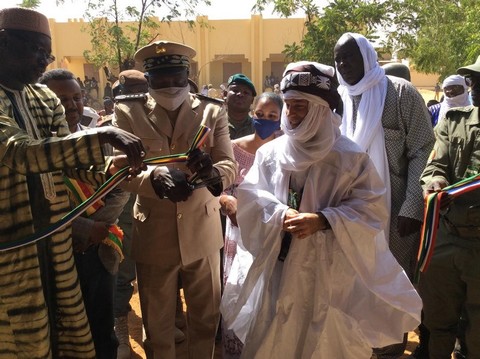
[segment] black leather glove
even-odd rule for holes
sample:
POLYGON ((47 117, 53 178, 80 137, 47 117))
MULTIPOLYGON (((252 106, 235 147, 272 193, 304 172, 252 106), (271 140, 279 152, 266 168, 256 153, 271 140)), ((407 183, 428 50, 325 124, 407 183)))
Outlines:
POLYGON ((199 178, 204 179, 209 179, 217 174, 214 170, 212 158, 209 154, 202 151, 197 148, 190 153, 186 162, 186 165, 192 173, 192 174, 196 173, 199 178))
POLYGON ((151 182, 156 194, 161 198, 169 198, 173 203, 185 201, 190 197, 193 191, 193 186, 187 182, 187 174, 179 170, 168 168, 167 170, 157 167, 151 172, 150 177, 151 182))
POLYGON ((203 183, 212 194, 214 196, 218 196, 222 193, 223 189, 223 185, 221 177, 219 171, 213 166, 213 162, 210 155, 198 149, 194 149, 189 155, 187 160, 186 165, 194 176, 192 176, 191 181, 197 186, 203 183))

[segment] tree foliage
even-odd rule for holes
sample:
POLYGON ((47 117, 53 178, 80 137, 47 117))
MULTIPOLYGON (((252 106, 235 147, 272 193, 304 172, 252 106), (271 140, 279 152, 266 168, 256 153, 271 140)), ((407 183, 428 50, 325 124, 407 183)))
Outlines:
POLYGON ((313 60, 327 64, 333 65, 333 49, 338 38, 345 32, 355 32, 360 33, 373 40, 378 40, 376 33, 377 28, 385 22, 388 9, 386 2, 381 0, 364 1, 360 0, 338 0, 330 1, 325 7, 321 8, 317 5, 319 1, 305 0, 257 0, 253 10, 258 11, 263 11, 266 5, 273 3, 275 12, 287 17, 296 12, 303 11, 306 16, 305 28, 306 32, 300 43, 287 44, 284 51, 288 60, 292 61, 303 60, 313 60))
POLYGON ((263 11, 266 5, 274 4, 274 12, 286 17, 300 11, 306 13, 305 34, 300 43, 287 44, 284 51, 289 61, 304 60, 313 60, 333 65, 333 47, 340 36, 347 31, 361 33, 372 40, 376 40, 380 48, 399 57, 408 57, 418 71, 426 73, 438 73, 442 77, 455 73, 458 67, 475 61, 480 52, 480 1, 474 0, 327 0, 322 8, 314 0, 256 0, 254 11, 263 11))
POLYGON ((415 13, 414 20, 410 21, 410 26, 391 32, 387 43, 391 48, 397 50, 401 56, 411 58, 417 70, 426 73, 439 73, 441 78, 456 73, 457 68, 466 64, 473 63, 480 54, 480 32, 480 19, 478 15, 480 10, 480 2, 473 0, 462 0, 458 1, 448 0, 439 0, 419 1, 408 0, 399 6, 398 14, 403 17, 410 17, 415 13))
POLYGON ((38 8, 41 2, 41 0, 22 0, 22 2, 18 4, 18 6, 26 8, 34 9, 38 8))
MULTIPOLYGON (((38 8, 40 5, 42 0, 22 0, 21 3, 17 4, 20 7, 34 9, 38 8)), ((56 0, 55 2, 57 6, 64 3, 64 0, 56 0)))
POLYGON ((187 19, 195 15, 195 9, 200 2, 210 6, 210 0, 184 0, 180 1, 166 0, 132 0, 128 6, 120 7, 120 0, 89 0, 86 15, 88 22, 85 29, 91 37, 92 49, 84 51, 84 55, 87 60, 99 67, 109 66, 119 69, 119 71, 133 67, 133 54, 141 47, 149 43, 157 37, 159 25, 156 21, 155 11, 161 11, 165 14, 160 20, 169 22, 183 15, 187 19))

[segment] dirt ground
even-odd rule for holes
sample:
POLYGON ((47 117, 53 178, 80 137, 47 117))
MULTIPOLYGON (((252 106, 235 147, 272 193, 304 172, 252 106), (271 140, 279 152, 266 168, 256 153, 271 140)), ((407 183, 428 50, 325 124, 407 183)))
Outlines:
MULTIPOLYGON (((132 349, 132 359, 141 359, 146 358, 142 345, 142 323, 139 298, 135 281, 135 290, 132 298, 130 302, 132 309, 129 315, 129 322, 130 342, 132 349)), ((418 335, 414 332, 410 332, 409 335, 406 353, 402 358, 408 358, 408 355, 414 350, 418 343, 418 335)), ((187 359, 185 342, 176 345, 179 352, 179 359, 187 359)), ((219 343, 216 348, 215 355, 215 359, 222 359, 221 343, 219 343)))
MULTIPOLYGON (((435 98, 435 92, 431 90, 423 89, 418 89, 418 90, 422 96, 426 104, 429 100, 431 100, 435 98)), ((440 93, 440 97, 442 94, 443 93, 440 93)))
MULTIPOLYGON (((132 348, 132 352, 131 359, 137 359, 146 358, 144 350, 142 346, 142 322, 139 298, 138 293, 136 281, 134 283, 134 293, 130 302, 132 309, 128 316, 129 325, 130 343, 132 348)), ((187 359, 186 346, 186 341, 177 345, 178 359, 187 359)), ((222 359, 221 349, 221 345, 217 345, 215 353, 215 359, 222 359)), ((186 309, 185 302, 184 304, 184 312, 186 309)))
POLYGON ((130 302, 132 309, 128 316, 129 326, 130 342, 132 349, 132 353, 131 358, 134 359, 146 358, 145 353, 142 346, 142 322, 140 306, 139 298, 136 283, 136 281, 134 281, 135 287, 134 293, 130 302))

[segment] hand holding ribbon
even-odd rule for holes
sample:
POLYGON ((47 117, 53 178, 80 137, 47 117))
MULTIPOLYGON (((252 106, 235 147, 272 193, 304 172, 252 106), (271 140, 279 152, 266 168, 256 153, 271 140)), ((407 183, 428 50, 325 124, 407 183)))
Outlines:
MULTIPOLYGON (((64 216, 59 221, 24 238, 19 239, 7 242, 0 242, 0 251, 3 251, 27 245, 38 241, 51 235, 68 224, 83 213, 89 207, 99 200, 116 187, 118 184, 129 176, 134 176, 139 169, 143 169, 148 165, 179 163, 185 162, 188 158, 188 154, 197 148, 200 148, 205 140, 210 129, 202 124, 194 138, 190 149, 186 153, 150 158, 143 160, 142 164, 137 164, 138 158, 143 158, 145 155, 145 150, 138 141, 138 137, 132 135, 133 137, 125 136, 127 144, 131 140, 131 152, 135 159, 135 170, 128 166, 116 171, 108 180, 97 189, 93 195, 64 216)), ((195 179, 189 178, 189 183, 195 188, 211 185, 209 181, 197 183, 195 179)), ((108 142, 115 146, 115 135, 112 139, 107 133, 107 138, 104 137, 100 142, 108 142)))
POLYGON ((101 127, 96 130, 101 144, 108 143, 119 150, 126 154, 130 167, 128 170, 128 177, 135 177, 144 170, 146 170, 146 165, 144 161, 146 153, 145 149, 139 137, 122 129, 110 126, 101 127))
POLYGON ((193 174, 189 180, 191 184, 199 186, 203 185, 207 187, 210 192, 215 196, 219 196, 223 190, 222 179, 217 169, 213 165, 213 161, 210 155, 202 151, 198 148, 197 148, 189 152, 186 165, 193 174))
POLYGON ((179 170, 173 168, 161 167, 160 166, 151 171, 150 178, 155 193, 161 198, 169 198, 173 203, 185 201, 190 197, 195 187, 189 183, 187 174, 179 170))
POLYGON ((480 173, 476 175, 466 178, 450 186, 443 180, 432 181, 426 189, 425 194, 425 207, 424 218, 419 249, 417 257, 417 263, 414 275, 414 283, 418 283, 420 274, 427 269, 434 251, 437 232, 439 224, 440 212, 447 210, 453 199, 471 191, 480 189, 480 173))

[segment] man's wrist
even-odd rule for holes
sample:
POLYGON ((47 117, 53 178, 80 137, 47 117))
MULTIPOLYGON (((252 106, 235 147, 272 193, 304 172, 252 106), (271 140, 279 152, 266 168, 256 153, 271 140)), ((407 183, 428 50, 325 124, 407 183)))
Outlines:
POLYGON ((319 231, 320 230, 326 230, 331 229, 331 227, 326 217, 320 212, 318 212, 316 213, 319 219, 320 227, 319 231))

